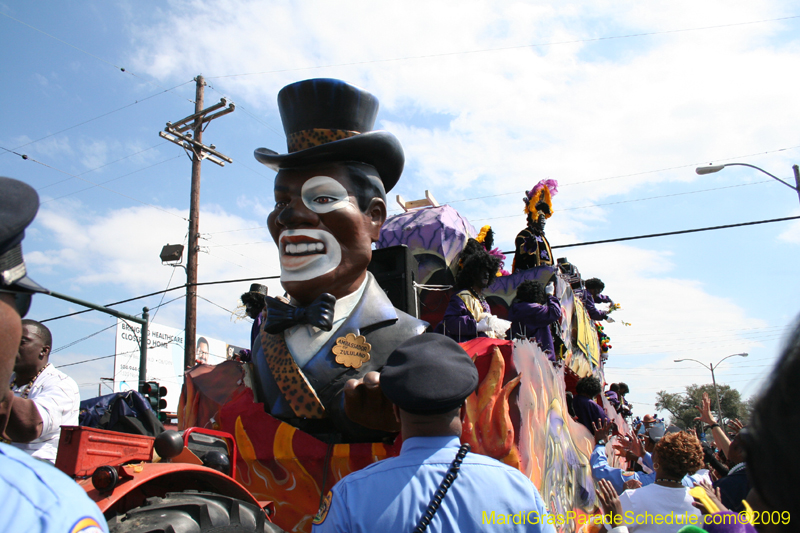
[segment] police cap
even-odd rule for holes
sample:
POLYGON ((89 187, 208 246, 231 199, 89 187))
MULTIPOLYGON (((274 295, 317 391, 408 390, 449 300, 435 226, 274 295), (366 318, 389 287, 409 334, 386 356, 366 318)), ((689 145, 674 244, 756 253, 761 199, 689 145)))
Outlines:
POLYGON ((478 386, 478 372, 469 355, 452 339, 444 335, 433 333, 425 333, 411 338, 398 346, 388 359, 380 375, 381 389, 392 402, 404 411, 415 414, 430 415, 445 413, 461 406, 465 400, 478 386))
POLYGON ((24 230, 33 220, 38 210, 39 204, 38 195, 34 189, 25 183, 10 178, 0 177, 0 290, 27 293, 41 292, 45 293, 49 292, 28 277, 22 254, 21 244, 24 237, 24 230))

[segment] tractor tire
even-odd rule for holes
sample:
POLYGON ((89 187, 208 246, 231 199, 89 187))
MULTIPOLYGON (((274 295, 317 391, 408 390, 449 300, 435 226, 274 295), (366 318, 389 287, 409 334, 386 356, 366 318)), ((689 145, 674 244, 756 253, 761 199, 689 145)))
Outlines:
POLYGON ((185 491, 176 493, 167 493, 165 498, 151 497, 140 507, 129 510, 126 514, 113 517, 108 520, 110 533, 282 533, 281 529, 268 521, 264 512, 255 505, 233 498, 213 493, 193 491, 185 491))

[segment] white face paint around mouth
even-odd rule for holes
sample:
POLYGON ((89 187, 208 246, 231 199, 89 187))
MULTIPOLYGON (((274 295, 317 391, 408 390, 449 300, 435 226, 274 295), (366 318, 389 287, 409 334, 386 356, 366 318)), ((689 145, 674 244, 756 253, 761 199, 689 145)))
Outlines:
POLYGON ((306 230, 289 230, 281 232, 278 243, 281 268, 281 281, 304 281, 316 278, 334 270, 341 263, 341 248, 338 242, 331 233, 323 230, 310 229, 306 230))

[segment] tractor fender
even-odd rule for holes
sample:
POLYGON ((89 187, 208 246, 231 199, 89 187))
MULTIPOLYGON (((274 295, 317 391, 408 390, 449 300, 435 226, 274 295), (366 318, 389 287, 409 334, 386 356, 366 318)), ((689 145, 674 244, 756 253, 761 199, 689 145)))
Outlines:
POLYGON ((275 511, 272 502, 260 502, 242 485, 232 478, 213 469, 198 465, 183 463, 142 463, 118 467, 119 481, 113 489, 101 492, 94 487, 90 478, 76 480, 104 514, 121 514, 141 505, 148 498, 155 496, 164 497, 167 492, 177 492, 188 490, 214 493, 241 500, 267 510, 269 516, 275 511))

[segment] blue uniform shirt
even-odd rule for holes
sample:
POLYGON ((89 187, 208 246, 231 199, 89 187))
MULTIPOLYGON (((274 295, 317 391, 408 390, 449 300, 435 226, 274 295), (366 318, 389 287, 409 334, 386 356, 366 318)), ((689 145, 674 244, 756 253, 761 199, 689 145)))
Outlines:
MULTIPOLYGON (((313 527, 313 533, 336 532, 392 532, 411 531, 415 528, 447 472, 461 445, 457 437, 415 437, 404 441, 400 455, 368 466, 345 477, 329 493, 313 527)), ((519 471, 484 455, 469 453, 463 461, 458 475, 443 500, 428 529, 437 532, 512 531, 555 532, 543 501, 534 484, 519 471)))
POLYGON ((95 503, 89 499, 84 490, 66 475, 50 464, 33 458, 24 452, 6 444, 0 444, 0 519, 0 533, 108 533, 108 527, 102 513, 95 503))
MULTIPOLYGON (((621 469, 612 467, 608 464, 605 448, 603 445, 596 445, 590 459, 590 464, 592 468, 592 474, 595 481, 605 479, 611 482, 617 493, 621 495, 624 490, 623 486, 625 482, 634 479, 639 481, 645 486, 654 482, 656 478, 655 472, 648 474, 641 472, 626 472, 621 469)), ((652 470, 652 459, 651 454, 647 453, 643 462, 652 470)))

